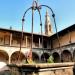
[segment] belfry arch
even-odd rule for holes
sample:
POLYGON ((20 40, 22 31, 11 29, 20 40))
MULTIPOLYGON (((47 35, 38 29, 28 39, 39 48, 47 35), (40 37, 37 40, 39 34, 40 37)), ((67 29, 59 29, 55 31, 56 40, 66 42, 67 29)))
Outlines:
POLYGON ((13 64, 18 63, 18 59, 19 61, 19 62, 23 63, 21 62, 26 59, 24 54, 21 52, 18 51, 14 52, 11 56, 11 63, 15 63, 13 64), (20 57, 19 58, 19 56, 20 56, 20 57))
POLYGON ((72 60, 72 55, 70 51, 66 50, 64 50, 61 54, 61 61, 64 62, 71 62, 72 60))
POLYGON ((55 51, 52 55, 54 59, 53 61, 56 63, 60 62, 60 55, 56 52, 55 51))
POLYGON ((45 62, 47 62, 48 57, 49 59, 49 54, 47 53, 43 53, 41 56, 41 60, 45 62))
POLYGON ((0 62, 4 62, 8 63, 9 59, 9 57, 8 53, 2 50, 0 50, 0 62))

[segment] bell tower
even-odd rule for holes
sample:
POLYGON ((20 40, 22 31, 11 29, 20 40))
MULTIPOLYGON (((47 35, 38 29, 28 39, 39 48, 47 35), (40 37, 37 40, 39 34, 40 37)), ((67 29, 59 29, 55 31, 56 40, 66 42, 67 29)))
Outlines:
POLYGON ((48 10, 46 10, 45 21, 45 35, 51 36, 52 34, 52 29, 51 24, 50 17, 48 13, 48 10))

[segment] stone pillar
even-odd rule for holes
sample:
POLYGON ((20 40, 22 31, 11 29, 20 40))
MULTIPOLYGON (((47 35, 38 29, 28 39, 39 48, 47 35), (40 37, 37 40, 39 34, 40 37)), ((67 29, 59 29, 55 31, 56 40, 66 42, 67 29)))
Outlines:
POLYGON ((12 43, 12 33, 10 33, 10 47, 12 43))
POLYGON ((60 62, 64 62, 62 60, 61 54, 61 51, 58 52, 60 57, 60 62))
POLYGON ((71 48, 70 53, 71 51, 71 60, 73 63, 73 50, 71 46, 70 50, 71 48))
POLYGON ((9 56, 9 62, 7 63, 11 64, 11 56, 9 56))
POLYGON ((39 39, 39 49, 40 47, 40 37, 39 39))
POLYGON ((26 48, 27 46, 27 35, 26 37, 26 48))
POLYGON ((43 62, 41 60, 41 55, 42 55, 39 51, 39 62, 43 62))

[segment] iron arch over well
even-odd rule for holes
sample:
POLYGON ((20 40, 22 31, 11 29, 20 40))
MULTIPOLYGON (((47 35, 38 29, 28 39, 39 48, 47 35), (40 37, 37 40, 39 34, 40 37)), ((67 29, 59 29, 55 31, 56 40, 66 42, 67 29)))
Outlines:
POLYGON ((73 60, 75 63, 75 49, 73 52, 73 60))
POLYGON ((41 56, 41 60, 45 62, 47 62, 48 57, 49 59, 49 54, 47 53, 43 53, 41 56))
POLYGON ((14 52, 11 56, 11 63, 18 63, 18 59, 19 61, 20 62, 21 62, 26 59, 24 54, 21 52, 18 51, 14 52), (20 57, 19 58, 19 56, 20 56, 20 57))
POLYGON ((37 54, 34 52, 32 52, 32 57, 33 61, 38 62, 39 62, 39 58, 38 54, 37 54))
POLYGON ((54 59, 54 61, 55 63, 60 62, 60 55, 56 52, 55 51, 52 55, 54 59))
POLYGON ((5 62, 8 63, 9 56, 8 53, 2 50, 0 50, 0 60, 1 62, 5 62))
POLYGON ((66 50, 64 50, 61 54, 61 61, 64 62, 71 62, 72 60, 72 55, 70 51, 66 50))

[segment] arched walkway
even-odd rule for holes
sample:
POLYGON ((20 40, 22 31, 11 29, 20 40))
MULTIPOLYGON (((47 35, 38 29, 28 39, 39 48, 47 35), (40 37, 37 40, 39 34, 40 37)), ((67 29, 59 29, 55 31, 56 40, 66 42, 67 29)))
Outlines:
POLYGON ((55 51, 52 55, 54 59, 54 61, 55 63, 60 62, 60 55, 56 52, 55 51))
POLYGON ((32 58, 34 62, 39 62, 39 57, 36 53, 32 52, 32 58))
POLYGON ((7 52, 6 52, 2 50, 0 50, 0 62, 4 62, 8 63, 9 56, 8 56, 7 52))
POLYGON ((21 64, 24 59, 25 61, 25 57, 24 54, 18 51, 14 52, 11 56, 11 63, 13 63, 14 64, 20 62, 21 64), (19 56, 20 54, 20 58, 19 56), (19 60, 19 61, 18 62, 18 60, 19 60))
POLYGON ((64 62, 71 62, 72 61, 72 57, 71 52, 67 51, 69 50, 64 50, 61 54, 61 61, 64 62))
POLYGON ((45 53, 41 55, 41 60, 45 62, 47 62, 48 57, 49 59, 49 54, 47 53, 45 53))
POLYGON ((75 63, 75 51, 74 49, 73 56, 73 60, 75 63))

